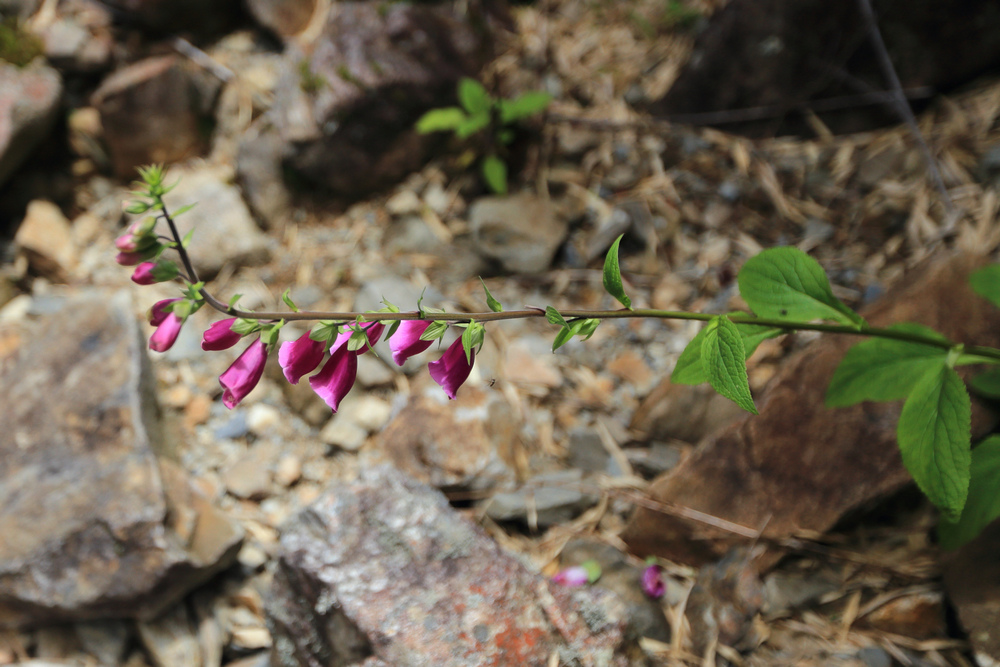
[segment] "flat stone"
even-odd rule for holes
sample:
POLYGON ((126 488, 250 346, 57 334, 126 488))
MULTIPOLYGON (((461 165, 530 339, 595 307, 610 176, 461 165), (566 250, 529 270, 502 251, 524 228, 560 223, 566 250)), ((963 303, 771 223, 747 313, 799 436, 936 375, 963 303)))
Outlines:
POLYGON ((517 435, 517 427, 510 409, 504 400, 493 392, 487 392, 471 387, 463 387, 455 401, 448 401, 435 385, 426 395, 412 396, 406 405, 377 437, 369 457, 371 462, 389 462, 415 478, 436 487, 454 487, 491 486, 497 481, 491 476, 498 469, 504 469, 500 453, 511 452, 517 435))
POLYGON ((356 451, 362 447, 367 439, 368 433, 365 429, 359 426, 348 418, 338 413, 324 426, 319 435, 320 440, 326 444, 336 446, 348 451, 356 451))
POLYGON ((0 365, 0 422, 13 427, 0 430, 0 549, 0 628, 119 617, 150 618, 235 559, 242 534, 206 501, 177 481, 166 460, 161 467, 153 451, 162 444, 161 427, 146 350, 127 292, 90 291, 65 297, 62 310, 3 327, 17 327, 20 343, 8 350, 0 365))
MULTIPOLYGON (((777 540, 805 531, 824 532, 846 513, 899 490, 913 481, 903 466, 895 436, 901 403, 864 403, 834 410, 823 406, 828 382, 846 350, 857 342, 849 337, 828 336, 818 340, 784 363, 757 402, 760 416, 746 416, 702 441, 701 445, 675 469, 652 483, 650 495, 657 502, 675 503, 748 527, 764 526, 764 536, 777 540)), ((923 323, 953 340, 1000 347, 1000 311, 969 289, 968 276, 985 258, 967 255, 951 255, 927 261, 862 313, 874 327, 905 321, 923 323)), ((713 560, 732 544, 732 538, 710 527, 640 507, 621 536, 637 555, 656 554, 675 561, 702 563, 713 560)), ((973 439, 992 431, 997 415, 973 397, 973 439)), ((770 551, 762 557, 761 568, 779 557, 770 551)))
POLYGON ((29 260, 35 270, 60 282, 67 282, 70 273, 78 264, 78 250, 74 241, 69 221, 55 204, 42 200, 35 200, 29 203, 25 216, 17 230, 14 241, 22 250, 27 252, 29 260))
POLYGON ((26 67, 21 68, 0 60, 0 186, 6 181, 48 134, 56 119, 63 88, 60 76, 57 71, 44 64, 42 59, 37 59, 26 67))
POLYGON ((276 463, 277 453, 276 448, 270 445, 269 441, 259 441, 244 455, 222 474, 222 479, 230 493, 240 498, 253 499, 260 499, 270 494, 271 488, 272 466, 276 463))
POLYGON ((518 520, 530 524, 535 521, 540 529, 569 521, 598 502, 598 497, 583 492, 580 488, 583 482, 583 475, 581 470, 563 470, 534 476, 520 488, 514 491, 497 493, 484 503, 484 510, 487 516, 498 521, 518 520))
POLYGON ((435 665, 454 667, 470 665, 545 665, 555 653, 566 663, 586 665, 638 665, 644 662, 634 643, 626 638, 626 607, 610 592, 592 588, 568 589, 529 570, 518 558, 501 550, 480 528, 454 511, 443 495, 388 466, 363 469, 356 482, 339 482, 305 511, 283 526, 279 559, 266 609, 274 644, 270 663, 276 667, 341 664, 435 665))
POLYGON ((469 209, 469 223, 477 251, 485 257, 499 261, 506 270, 516 273, 537 273, 547 269, 559 247, 565 239, 568 232, 568 223, 558 215, 556 209, 548 199, 527 193, 522 193, 505 197, 484 197, 475 201, 469 209))
POLYGON ((201 650, 185 605, 175 605, 154 620, 137 624, 139 637, 156 667, 176 667, 180 665, 201 665, 201 650))
POLYGON ((239 189, 231 183, 227 170, 212 167, 198 167, 191 169, 171 169, 164 180, 169 183, 177 182, 177 186, 165 196, 165 202, 172 211, 194 203, 196 207, 176 220, 181 236, 194 229, 194 236, 188 252, 200 278, 212 277, 228 263, 244 266, 256 266, 267 262, 271 255, 269 239, 258 227, 241 197, 239 189))

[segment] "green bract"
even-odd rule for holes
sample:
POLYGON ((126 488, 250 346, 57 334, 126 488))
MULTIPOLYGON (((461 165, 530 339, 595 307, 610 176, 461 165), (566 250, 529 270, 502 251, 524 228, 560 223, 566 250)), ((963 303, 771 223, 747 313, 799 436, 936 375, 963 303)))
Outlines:
POLYGON ((624 235, 620 235, 613 243, 606 256, 603 272, 603 284, 606 291, 617 300, 626 308, 631 309, 631 300, 627 295, 624 290, 619 263, 619 245, 624 235))

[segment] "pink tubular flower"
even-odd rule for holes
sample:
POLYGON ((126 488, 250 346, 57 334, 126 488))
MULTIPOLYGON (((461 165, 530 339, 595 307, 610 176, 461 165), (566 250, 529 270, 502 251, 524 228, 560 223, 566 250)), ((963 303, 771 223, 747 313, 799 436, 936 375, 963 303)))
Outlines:
POLYGON ((589 579, 589 574, 585 568, 581 566, 572 566, 562 570, 552 577, 553 582, 569 587, 576 587, 588 583, 589 579))
MULTIPOLYGON (((165 314, 162 319, 160 319, 155 332, 151 336, 149 342, 149 348, 158 352, 164 352, 170 349, 176 340, 184 321, 174 313, 170 312, 165 314)), ((162 301, 153 306, 154 311, 164 301, 162 301)), ((153 317, 159 318, 159 314, 154 313, 153 317)))
POLYGON ((428 371, 433 380, 442 387, 450 399, 454 400, 458 389, 467 380, 475 360, 475 351, 471 350, 468 361, 460 337, 452 344, 440 359, 428 364, 428 371))
POLYGON ((302 377, 316 369, 322 361, 326 346, 324 342, 312 340, 308 332, 294 341, 288 341, 280 345, 278 359, 286 379, 292 384, 297 384, 302 377))
POLYGON ((157 265, 153 262, 141 262, 136 268, 131 278, 134 283, 141 285, 150 285, 158 282, 153 275, 153 270, 157 265))
POLYGON ((642 588, 646 595, 653 599, 658 599, 664 595, 666 591, 666 584, 663 576, 664 572, 663 567, 657 564, 649 564, 643 572, 641 582, 642 588))
POLYGON ((232 330, 232 325, 236 322, 237 318, 230 318, 213 323, 203 336, 202 349, 208 351, 218 351, 228 349, 237 344, 242 337, 240 334, 232 330))
POLYGON ((267 345, 259 338, 246 349, 220 377, 220 384, 224 388, 223 403, 227 408, 232 409, 256 386, 262 376, 267 358, 267 345))
POLYGON ((171 312, 165 309, 169 305, 182 299, 179 298, 162 299, 155 303, 147 313, 147 318, 150 324, 155 327, 159 327, 171 312))
POLYGON ((431 323, 430 321, 418 320, 407 320, 402 322, 389 342, 393 360, 397 365, 402 366, 408 358, 426 350, 432 345, 433 341, 427 340, 419 340, 421 336, 431 323))
POLYGON ((348 350, 346 344, 341 344, 331 351, 331 356, 319 373, 309 378, 310 386, 326 403, 336 413, 341 401, 351 389, 355 381, 357 373, 357 353, 348 350))

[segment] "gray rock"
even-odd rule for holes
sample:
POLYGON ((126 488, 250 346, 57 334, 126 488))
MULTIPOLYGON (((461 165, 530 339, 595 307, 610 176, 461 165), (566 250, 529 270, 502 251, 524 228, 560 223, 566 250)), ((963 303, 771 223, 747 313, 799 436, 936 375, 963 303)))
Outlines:
POLYGON ((251 266, 266 263, 270 257, 270 240, 259 229, 240 195, 239 189, 229 182, 225 170, 209 167, 199 167, 191 170, 173 169, 166 176, 166 183, 179 183, 164 197, 168 208, 175 210, 195 203, 196 207, 175 221, 182 236, 190 230, 196 229, 188 252, 200 278, 212 277, 227 263, 251 266))
POLYGON ((277 667, 366 664, 465 666, 470 665, 546 665, 551 654, 558 653, 564 663, 586 665, 643 665, 641 655, 625 636, 625 607, 612 594, 595 588, 569 589, 549 582, 506 553, 478 527, 452 510, 443 495, 389 467, 364 469, 355 483, 339 484, 282 528, 281 551, 266 611, 274 642, 271 663, 277 667))
POLYGON ((47 135, 55 122, 62 93, 62 83, 59 74, 40 59, 36 60, 25 68, 19 68, 0 59, 0 184, 4 183, 47 135))
POLYGON ((150 621, 137 623, 139 637, 156 667, 177 667, 181 665, 201 665, 201 650, 185 605, 178 604, 173 606, 165 613, 150 621))
POLYGON ((18 228, 14 241, 28 256, 33 268, 40 273, 60 282, 67 282, 70 272, 77 266, 79 253, 73 238, 70 223, 57 206, 49 201, 35 200, 29 203, 25 217, 18 228))
POLYGON ((485 502, 485 514, 494 520, 503 521, 517 520, 530 523, 533 516, 537 516, 537 526, 543 528, 571 520, 588 508, 597 503, 597 497, 579 490, 583 480, 582 470, 564 470, 534 476, 523 486, 515 491, 497 493, 485 502))
POLYGON ((4 339, 17 341, 0 363, 0 422, 10 427, 0 430, 0 550, 0 628, 111 617, 151 617, 235 559, 242 537, 241 531, 190 486, 184 473, 168 460, 157 461, 153 449, 162 445, 161 428, 146 351, 126 293, 90 292, 66 298, 64 309, 36 320, 10 325, 4 339))
MULTIPOLYGON (((474 76, 492 54, 491 26, 479 2, 463 3, 334 3, 319 36, 305 46, 291 45, 287 50, 271 110, 255 129, 255 142, 265 141, 270 149, 258 152, 257 159, 270 155, 271 167, 257 166, 257 173, 280 179, 282 164, 312 186, 352 199, 397 182, 426 162, 440 137, 415 133, 414 123, 428 109, 452 104, 457 82, 463 76, 474 76)), ((250 141, 242 142, 240 150, 256 150, 250 141)))
POLYGON ((240 136, 236 165, 239 181, 246 200, 256 215, 266 227, 276 227, 290 214, 292 195, 284 183, 282 163, 284 147, 281 137, 271 128, 266 119, 262 118, 240 136))
POLYGON ((532 273, 544 271, 548 268, 556 252, 565 239, 568 232, 568 223, 558 216, 556 210, 549 200, 529 193, 522 193, 506 197, 484 197, 473 203, 469 212, 469 222, 477 252, 485 257, 499 261, 506 270, 517 273, 532 273))
POLYGON ((104 138, 116 175, 124 179, 134 179, 136 167, 152 163, 170 163, 204 152, 208 146, 204 126, 210 119, 219 88, 200 84, 206 76, 176 56, 163 56, 143 60, 128 66, 105 79, 90 101, 100 112, 104 138))
POLYGON ((817 602, 823 595, 838 590, 841 586, 840 579, 830 572, 788 572, 776 571, 769 574, 764 581, 764 597, 763 612, 773 616, 782 615, 806 605, 817 602))
POLYGON ((607 471, 610 458, 608 451, 604 446, 599 434, 588 428, 576 428, 569 434, 568 462, 571 467, 587 472, 595 472, 602 473, 607 471))
POLYGON ((97 659, 99 665, 118 665, 124 657, 130 634, 129 629, 125 622, 118 620, 103 620, 76 624, 76 634, 85 652, 97 659))

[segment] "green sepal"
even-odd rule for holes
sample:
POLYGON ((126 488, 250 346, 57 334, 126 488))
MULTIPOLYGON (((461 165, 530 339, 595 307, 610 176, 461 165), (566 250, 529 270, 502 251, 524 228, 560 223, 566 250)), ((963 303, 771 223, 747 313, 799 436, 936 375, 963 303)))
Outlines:
POLYGON ((277 344, 281 329, 284 325, 284 320, 282 320, 277 323, 266 325, 261 327, 261 333, 260 337, 269 350, 277 344))
POLYGON ((484 281, 480 276, 481 283, 485 292, 487 304, 491 311, 499 313, 503 311, 502 305, 491 293, 484 281))
POLYGON ((243 336, 249 335, 261 329, 260 323, 256 320, 242 318, 238 318, 230 327, 230 330, 243 336))
POLYGON ((627 309, 631 309, 631 300, 626 294, 624 290, 620 269, 619 260, 619 246, 624 234, 618 237, 614 242, 606 255, 603 273, 603 284, 606 291, 623 305, 627 309))
POLYGON ((602 320, 594 318, 588 318, 583 320, 582 321, 582 325, 579 330, 577 335, 581 336, 585 341, 591 338, 602 321, 602 320))
POLYGON ((439 321, 433 321, 421 335, 419 340, 428 341, 436 340, 442 337, 447 330, 448 326, 447 322, 437 320, 439 321))
POLYGON ((347 342, 347 349, 352 352, 360 350, 364 348, 368 345, 368 338, 364 330, 360 328, 355 328, 347 342))
POLYGON ((598 581, 602 575, 602 568, 598 561, 594 560, 588 560, 580 564, 580 567, 586 572, 588 583, 592 584, 598 581))
POLYGON ((381 300, 381 302, 384 306, 384 308, 377 312, 399 313, 401 311, 397 306, 390 302, 384 297, 381 300))
POLYGON ((563 327, 567 327, 568 325, 564 317, 560 314, 558 310, 551 306, 547 306, 545 309, 545 313, 547 321, 552 324, 563 327))
POLYGON ((319 342, 325 342, 330 343, 341 333, 341 327, 338 323, 333 321, 323 320, 314 325, 310 331, 310 339, 319 342))
POLYGON ((461 338, 462 344, 466 357, 467 363, 472 364, 472 352, 482 345, 484 341, 484 327, 473 320, 471 320, 463 333, 461 338))
POLYGON ((290 296, 290 288, 284 291, 281 298, 284 303, 294 312, 300 312, 299 308, 295 304, 290 296))
POLYGON ((393 320, 389 325, 384 336, 384 340, 389 340, 395 333, 398 329, 401 323, 402 322, 398 320, 393 320))

